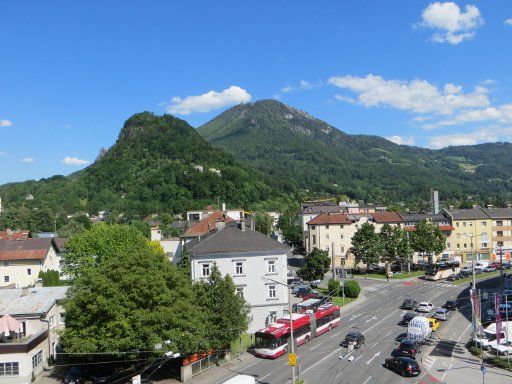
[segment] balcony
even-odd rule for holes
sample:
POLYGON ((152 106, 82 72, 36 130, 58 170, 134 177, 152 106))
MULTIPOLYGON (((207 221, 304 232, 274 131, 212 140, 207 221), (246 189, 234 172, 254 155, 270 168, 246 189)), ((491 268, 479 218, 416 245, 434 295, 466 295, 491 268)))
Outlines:
POLYGON ((47 339, 49 331, 45 330, 31 336, 9 339, 4 339, 0 338, 0 354, 21 353, 25 353, 29 352, 33 349, 43 341, 47 339))

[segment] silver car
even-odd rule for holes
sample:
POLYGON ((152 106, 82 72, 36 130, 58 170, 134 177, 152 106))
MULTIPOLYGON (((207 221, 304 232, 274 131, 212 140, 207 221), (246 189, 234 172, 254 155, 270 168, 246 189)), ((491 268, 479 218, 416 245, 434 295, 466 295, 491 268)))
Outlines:
POLYGON ((445 321, 449 319, 450 315, 450 313, 447 309, 443 308, 438 308, 440 309, 437 309, 433 317, 438 320, 443 321, 445 321))

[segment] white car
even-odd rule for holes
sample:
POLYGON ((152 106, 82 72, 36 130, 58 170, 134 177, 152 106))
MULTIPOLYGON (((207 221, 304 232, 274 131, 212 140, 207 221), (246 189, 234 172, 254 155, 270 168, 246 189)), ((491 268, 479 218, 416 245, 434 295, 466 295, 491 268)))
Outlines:
POLYGON ((433 310, 434 307, 432 303, 424 302, 420 302, 417 308, 417 311, 427 313, 433 310))
POLYGON ((501 340, 499 344, 495 343, 497 341, 490 343, 489 348, 490 351, 495 354, 500 355, 506 355, 508 351, 508 354, 512 354, 512 341, 501 340))

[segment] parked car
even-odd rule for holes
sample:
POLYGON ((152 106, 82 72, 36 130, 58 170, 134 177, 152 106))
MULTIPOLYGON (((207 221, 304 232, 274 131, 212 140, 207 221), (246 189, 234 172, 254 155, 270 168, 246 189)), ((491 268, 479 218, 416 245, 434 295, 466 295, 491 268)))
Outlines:
POLYGON ((318 288, 316 287, 323 281, 321 280, 317 279, 319 280, 314 280, 310 282, 310 286, 314 288, 318 288))
POLYGON ((458 280, 463 277, 459 274, 453 274, 449 276, 448 275, 447 281, 454 281, 458 280))
POLYGON ((299 290, 300 289, 309 289, 311 288, 304 284, 295 284, 297 285, 292 285, 292 293, 296 295, 299 290))
POLYGON ((490 343, 488 348, 491 353, 498 355, 506 355, 507 353, 512 354, 512 341, 509 340, 509 341, 502 339, 498 345, 497 340, 496 340, 491 343, 490 343))
POLYGON ((424 302, 420 302, 416 309, 418 312, 422 312, 427 313, 433 310, 434 307, 432 303, 424 302))
POLYGON ((455 310, 457 308, 457 304, 456 301, 449 300, 444 303, 443 308, 447 309, 448 310, 455 310))
POLYGON ((502 265, 501 267, 501 263, 497 262, 492 262, 494 263, 489 264, 489 268, 490 267, 497 269, 501 269, 502 265))
POLYGON ((392 358, 387 358, 385 361, 384 366, 389 369, 402 375, 403 376, 418 376, 421 372, 419 364, 413 359, 409 357, 396 357, 392 358))
POLYGON ((461 267, 460 272, 468 273, 471 274, 472 272, 472 268, 468 266, 462 268, 461 267))
POLYGON ((416 355, 421 352, 421 343, 412 339, 407 338, 402 340, 396 351, 397 355, 400 356, 407 356, 412 358, 416 358, 416 355))
POLYGON ((355 348, 360 348, 365 342, 365 338, 363 334, 359 332, 349 332, 345 337, 343 341, 339 345, 343 347, 347 347, 351 344, 353 344, 355 348))
POLYGON ((435 318, 432 317, 428 319, 430 328, 431 328, 433 332, 437 331, 438 330, 440 326, 440 321, 435 318))
POLYGON ((416 317, 416 314, 412 312, 408 312, 403 315, 401 322, 402 325, 408 325, 411 320, 415 317, 416 317))
POLYGON ((70 369, 63 379, 63 383, 66 384, 80 384, 84 383, 84 377, 82 370, 78 367, 74 366, 70 368, 70 369))
POLYGON ((512 269, 512 263, 508 262, 503 264, 503 269, 512 269))
POLYGON ((296 297, 300 297, 302 298, 306 296, 306 295, 310 295, 314 293, 316 293, 311 287, 307 286, 303 286, 298 288, 295 294, 296 297))
POLYGON ((438 320, 444 321, 448 320, 450 316, 450 311, 445 308, 441 308, 437 309, 433 317, 434 318, 438 320))
POLYGON ((405 299, 401 306, 399 307, 402 309, 408 309, 413 310, 417 308, 418 304, 418 302, 412 299, 405 299))
POLYGON ((303 301, 305 301, 311 299, 315 299, 323 297, 319 293, 315 291, 311 291, 310 293, 306 293, 301 296, 299 294, 298 296, 302 297, 303 301))
POLYGON ((492 272, 496 271, 496 268, 489 265, 490 266, 484 267, 483 266, 482 271, 485 272, 492 272))

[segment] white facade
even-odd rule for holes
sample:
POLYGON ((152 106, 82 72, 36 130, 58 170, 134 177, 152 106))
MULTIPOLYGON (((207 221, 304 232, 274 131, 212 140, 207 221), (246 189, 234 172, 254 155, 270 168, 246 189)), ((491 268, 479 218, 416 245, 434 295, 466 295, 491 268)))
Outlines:
POLYGON ((191 271, 193 280, 207 279, 215 262, 222 275, 230 274, 239 292, 251 306, 251 320, 249 324, 248 332, 253 333, 265 327, 271 322, 287 313, 288 309, 288 296, 287 287, 266 279, 271 279, 286 284, 287 280, 287 251, 281 251, 248 253, 250 252, 195 255, 191 261, 191 271))
POLYGON ((159 242, 171 262, 176 263, 179 261, 182 251, 183 246, 183 241, 179 238, 169 238, 171 239, 160 240, 159 242))
POLYGON ((59 271, 59 260, 55 249, 53 246, 49 248, 46 258, 33 260, 29 259, 25 260, 0 260, 0 287, 8 286, 13 284, 17 287, 24 287, 32 285, 38 280, 38 276, 40 271, 54 270, 59 271))

